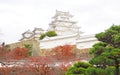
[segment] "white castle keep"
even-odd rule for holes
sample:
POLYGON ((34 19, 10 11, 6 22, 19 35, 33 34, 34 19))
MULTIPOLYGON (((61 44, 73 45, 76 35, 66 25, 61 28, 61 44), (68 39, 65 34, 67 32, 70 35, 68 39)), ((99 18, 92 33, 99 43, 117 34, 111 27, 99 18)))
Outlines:
POLYGON ((70 45, 76 45, 76 46, 78 49, 91 48, 93 44, 97 43, 99 41, 93 36, 95 35, 91 35, 83 36, 80 34, 84 33, 80 31, 80 26, 79 28, 76 24, 77 22, 71 20, 73 16, 74 15, 72 15, 68 12, 57 11, 56 9, 56 13, 54 17, 53 16, 53 20, 49 25, 48 30, 44 30, 41 28, 36 28, 32 31, 29 30, 25 32, 22 35, 22 39, 21 37, 20 41, 31 39, 34 38, 36 40, 40 42, 40 48, 43 49, 53 48, 57 46, 69 44, 70 45), (39 39, 41 34, 45 33, 46 32, 48 31, 55 31, 57 34, 57 36, 53 37, 45 37, 45 38, 41 40, 39 39))

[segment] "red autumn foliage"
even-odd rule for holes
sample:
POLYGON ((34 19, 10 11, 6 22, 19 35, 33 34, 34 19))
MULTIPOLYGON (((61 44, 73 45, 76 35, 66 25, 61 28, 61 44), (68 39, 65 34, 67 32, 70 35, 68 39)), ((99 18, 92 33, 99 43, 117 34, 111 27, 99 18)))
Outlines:
POLYGON ((63 46, 58 46, 53 49, 52 52, 54 52, 54 53, 53 57, 59 60, 67 61, 68 59, 68 61, 71 60, 75 60, 73 59, 77 56, 73 53, 74 47, 73 45, 65 45, 63 46))
MULTIPOLYGON (((18 61, 18 63, 20 59, 21 61, 21 59, 25 61, 21 62, 25 64, 24 65, 18 64, 20 66, 16 66, 8 67, 9 66, 4 67, 0 67, 0 73, 2 73, 4 75, 11 75, 9 74, 14 75, 64 75, 64 73, 68 67, 72 65, 70 62, 73 62, 77 60, 76 57, 77 56, 73 53, 74 47, 73 45, 63 45, 65 46, 60 46, 56 47, 52 50, 53 54, 54 55, 41 56, 29 57, 28 52, 28 50, 24 48, 20 48, 18 47, 12 50, 13 51, 6 52, 6 55, 5 56, 10 59, 6 59, 9 60, 13 59, 18 61), (24 59, 25 58, 27 59, 24 59)), ((15 62, 17 61, 12 61, 15 62)), ((12 65, 14 65, 13 63, 12 65)))
POLYGON ((40 64, 53 64, 54 63, 53 59, 54 60, 52 57, 48 56, 37 56, 33 57, 29 57, 28 60, 32 62, 36 62, 40 64))
POLYGON ((14 49, 11 51, 12 50, 5 48, 7 47, 0 47, 0 60, 7 60, 7 61, 11 59, 21 59, 26 58, 30 55, 28 55, 28 50, 27 49, 18 47, 14 49))
POLYGON ((24 48, 16 47, 18 48, 13 49, 11 52, 11 57, 14 59, 21 59, 26 58, 30 55, 28 55, 28 50, 24 48))
POLYGON ((9 50, 8 48, 4 46, 0 46, 0 60, 7 60, 10 52, 10 48, 9 50))

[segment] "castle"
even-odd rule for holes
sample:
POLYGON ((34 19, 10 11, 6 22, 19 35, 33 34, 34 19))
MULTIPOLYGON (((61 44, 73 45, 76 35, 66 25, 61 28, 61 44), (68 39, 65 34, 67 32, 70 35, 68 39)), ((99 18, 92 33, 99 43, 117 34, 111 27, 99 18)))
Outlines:
POLYGON ((44 30, 41 28, 34 28, 34 30, 32 31, 28 30, 22 34, 22 38, 19 40, 22 41, 32 39, 34 39, 38 41, 39 43, 40 41, 40 46, 39 44, 40 49, 47 49, 56 47, 56 46, 68 44, 73 45, 77 45, 75 46, 79 49, 91 48, 93 44, 97 43, 99 41, 93 36, 95 35, 92 35, 82 36, 83 32, 80 31, 80 26, 79 28, 76 24, 77 22, 71 20, 73 16, 74 15, 72 15, 68 12, 64 12, 56 10, 56 13, 54 17, 52 17, 53 21, 49 24, 48 30, 44 30), (53 37, 45 37, 45 38, 41 40, 39 39, 41 34, 45 33, 46 32, 48 31, 55 31, 57 34, 57 36, 53 37))

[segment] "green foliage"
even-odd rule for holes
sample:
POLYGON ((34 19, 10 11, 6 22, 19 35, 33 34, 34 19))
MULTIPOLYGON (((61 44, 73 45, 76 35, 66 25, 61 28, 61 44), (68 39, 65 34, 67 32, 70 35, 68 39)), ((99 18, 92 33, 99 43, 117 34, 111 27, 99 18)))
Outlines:
POLYGON ((106 68, 107 65, 112 65, 113 63, 113 61, 112 60, 107 58, 104 54, 105 53, 109 53, 111 50, 113 48, 106 43, 104 42, 98 42, 100 43, 96 43, 96 44, 92 46, 94 47, 90 49, 90 55, 91 53, 94 57, 89 61, 91 65, 92 64, 97 66, 96 67, 102 68, 106 68))
POLYGON ((108 53, 109 52, 104 52, 103 55, 110 59, 114 60, 118 59, 119 61, 120 57, 120 49, 118 48, 114 48, 108 53))
POLYGON ((44 39, 46 35, 47 34, 41 34, 40 36, 40 40, 44 39))
POLYGON ((90 62, 90 64, 96 65, 97 68, 101 68, 105 69, 107 66, 107 64, 111 65, 112 63, 112 61, 111 60, 107 60, 106 58, 102 56, 100 56, 92 58, 89 62, 90 62))
POLYGON ((120 26, 120 25, 116 26, 118 25, 114 25, 112 26, 104 32, 102 32, 98 34, 96 34, 96 38, 100 41, 108 43, 115 47, 119 47, 118 43, 119 45, 120 43, 120 28, 119 30, 120 26))
POLYGON ((24 47, 28 49, 31 49, 32 47, 32 45, 30 44, 24 44, 24 47))
POLYGON ((113 42, 118 43, 120 42, 120 34, 118 34, 113 37, 113 42))
POLYGON ((86 71, 85 75, 107 75, 106 71, 103 69, 99 68, 89 67, 86 71))
POLYGON ((90 52, 93 56, 93 57, 90 61, 91 64, 96 65, 97 69, 98 68, 106 69, 108 66, 112 66, 111 65, 115 67, 115 75, 119 75, 119 71, 120 55, 120 25, 116 26, 118 25, 114 25, 112 26, 108 29, 103 32, 96 34, 96 36, 95 36, 100 42, 94 45, 93 46, 90 51, 90 52))
POLYGON ((41 34, 40 36, 40 40, 44 39, 46 36, 51 37, 57 36, 57 33, 54 31, 49 31, 44 34, 41 34))
POLYGON ((119 30, 120 26, 116 26, 114 25, 112 26, 104 32, 102 32, 98 34, 96 34, 96 38, 97 37, 100 42, 101 40, 101 42, 94 45, 90 52, 92 54, 95 56, 99 55, 97 56, 101 55, 99 56, 103 55, 104 56, 105 55, 111 58, 114 57, 112 58, 117 58, 115 57, 119 58, 120 56, 120 28, 119 30))
POLYGON ((89 63, 82 62, 79 62, 75 63, 72 67, 71 66, 65 74, 66 75, 84 75, 86 71, 87 68, 91 66, 89 63))
POLYGON ((73 74, 73 75, 76 74, 84 74, 85 70, 84 68, 73 68, 69 69, 72 71, 66 73, 66 75, 73 74))
POLYGON ((57 36, 57 33, 54 31, 48 31, 47 33, 46 31, 46 36, 50 37, 57 36))
POLYGON ((83 74, 84 75, 84 74, 86 70, 87 69, 81 68, 79 68, 73 67, 68 70, 70 71, 67 71, 65 75, 79 75, 83 74))
POLYGON ((30 50, 29 52, 28 50, 28 55, 31 56, 32 56, 32 50, 30 50))
POLYGON ((109 66, 111 67, 108 67, 105 69, 98 68, 92 67, 87 68, 86 71, 85 75, 114 75, 115 73, 115 67, 113 66, 109 66))
POLYGON ((98 56, 102 54, 104 51, 104 49, 107 45, 107 43, 101 42, 94 44, 93 47, 92 49, 91 47, 90 54, 93 54, 94 56, 98 56))
POLYGON ((107 75, 114 75, 115 73, 115 67, 111 66, 109 67, 107 67, 106 70, 107 75))
MULTIPOLYGON (((107 74, 108 75, 114 75, 115 73, 115 67, 114 66, 110 66, 105 69, 107 74)), ((119 68, 119 74, 120 72, 120 66, 119 68)))
POLYGON ((96 70, 96 68, 91 67, 86 70, 86 75, 97 75, 96 70))
POLYGON ((91 64, 83 62, 78 62, 74 64, 74 67, 79 68, 79 67, 86 68, 90 67, 91 65, 91 64))
POLYGON ((28 55, 31 56, 32 56, 32 45, 30 44, 25 44, 24 46, 27 50, 28 48, 28 55))

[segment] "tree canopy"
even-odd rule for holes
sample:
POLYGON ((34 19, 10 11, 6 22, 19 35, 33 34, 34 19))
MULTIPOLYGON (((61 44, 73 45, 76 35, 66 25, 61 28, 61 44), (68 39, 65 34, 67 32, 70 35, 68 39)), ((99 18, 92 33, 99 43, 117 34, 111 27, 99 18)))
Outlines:
POLYGON ((83 62, 79 62, 75 63, 72 67, 69 68, 65 75, 84 75, 86 71, 87 68, 91 67, 91 64, 83 62))
POLYGON ((119 75, 119 70, 120 56, 120 25, 114 25, 112 26, 108 29, 103 32, 96 34, 96 36, 95 36, 98 40, 99 41, 101 42, 97 43, 94 45, 93 46, 90 51, 90 52, 93 56, 92 61, 91 59, 90 63, 95 65, 100 68, 104 68, 103 69, 107 68, 107 66, 111 66, 109 65, 115 66, 115 75, 119 75))

